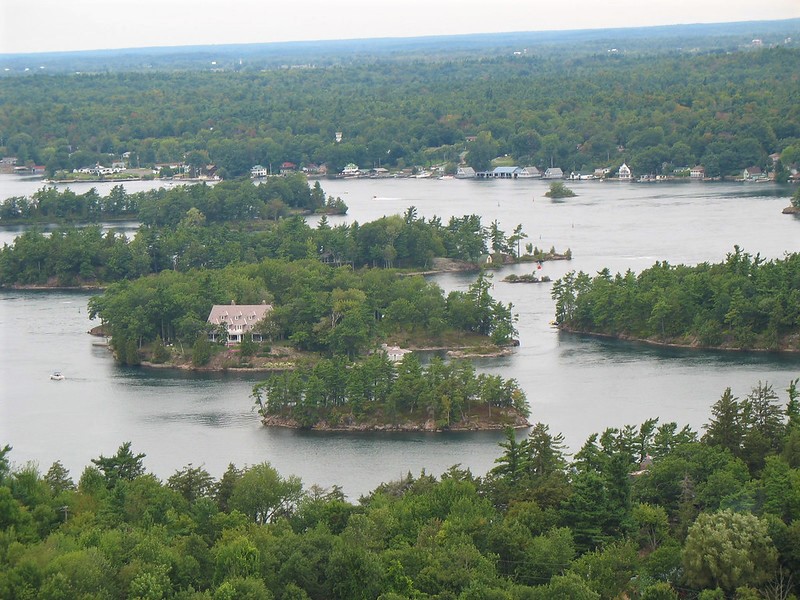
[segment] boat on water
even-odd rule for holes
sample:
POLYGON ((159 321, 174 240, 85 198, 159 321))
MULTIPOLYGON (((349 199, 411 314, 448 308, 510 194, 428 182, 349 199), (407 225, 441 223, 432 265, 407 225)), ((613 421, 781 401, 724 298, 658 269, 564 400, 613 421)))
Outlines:
POLYGON ((55 371, 50 375, 50 379, 60 381, 65 379, 65 376, 59 371, 55 371))

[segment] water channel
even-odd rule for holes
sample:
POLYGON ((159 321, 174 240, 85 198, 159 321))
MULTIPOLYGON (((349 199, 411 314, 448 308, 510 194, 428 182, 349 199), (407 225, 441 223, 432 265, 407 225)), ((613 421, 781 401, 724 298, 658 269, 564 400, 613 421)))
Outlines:
MULTIPOLYGON (((92 457, 113 454, 122 442, 131 440, 135 451, 146 453, 145 467, 163 479, 189 463, 203 466, 217 478, 231 461, 239 466, 268 460, 284 474, 299 475, 306 485, 341 485, 351 499, 409 471, 440 474, 456 463, 483 475, 499 454, 497 433, 423 434, 357 434, 306 432, 264 428, 251 408, 250 389, 262 377, 181 373, 118 367, 96 338, 88 337, 87 292, 1 291, 0 300, 0 444, 11 443, 14 463, 37 462, 43 471, 59 458, 76 479, 92 457), (49 372, 58 369, 66 374, 65 381, 50 381, 49 372)), ((798 250, 800 219, 781 214, 793 189, 772 184, 706 183, 655 184, 569 183, 579 196, 559 202, 545 198, 546 181, 399 180, 323 180, 326 194, 342 197, 351 209, 347 216, 330 218, 330 222, 365 222, 415 206, 420 217, 480 214, 486 226, 495 218, 508 234, 519 223, 537 247, 573 250, 572 262, 547 262, 541 272, 555 279, 572 268, 592 273, 606 266, 613 272, 646 269, 656 260, 690 264, 721 261, 734 245, 772 259, 798 250)), ((800 376, 800 357, 765 354, 716 353, 660 349, 560 334, 549 325, 554 315, 549 285, 511 285, 500 281, 506 274, 531 272, 531 265, 517 265, 495 273, 493 295, 504 302, 512 302, 519 317, 520 345, 512 356, 478 361, 479 369, 517 379, 527 394, 533 419, 564 435, 569 448, 575 451, 591 433, 656 417, 698 429, 707 421, 709 408, 728 386, 741 398, 759 381, 771 382, 782 396, 791 378, 800 376)), ((0 175, 0 198, 34 193, 42 184, 0 175)), ((475 276, 445 273, 434 278, 445 290, 466 288, 475 276)), ((0 230, 0 243, 9 243, 19 231, 0 230)), ((127 189, 134 191, 155 184, 140 181, 127 189)), ((71 187, 80 194, 93 184, 78 184, 71 187)))

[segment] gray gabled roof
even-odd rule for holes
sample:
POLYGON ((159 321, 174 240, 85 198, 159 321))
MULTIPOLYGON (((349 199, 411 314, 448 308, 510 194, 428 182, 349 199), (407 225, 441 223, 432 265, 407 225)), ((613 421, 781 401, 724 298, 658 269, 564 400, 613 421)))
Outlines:
POLYGON ((239 324, 251 326, 265 317, 268 312, 272 310, 272 305, 268 304, 250 305, 240 305, 233 304, 229 305, 214 305, 212 308, 208 317, 208 322, 215 325, 226 324, 239 324))

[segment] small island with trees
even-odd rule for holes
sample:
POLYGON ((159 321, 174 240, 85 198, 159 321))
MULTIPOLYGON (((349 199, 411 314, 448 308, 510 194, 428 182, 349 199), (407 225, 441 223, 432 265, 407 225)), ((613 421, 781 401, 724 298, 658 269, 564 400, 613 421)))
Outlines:
POLYGON ((552 281, 548 275, 538 276, 534 273, 526 274, 519 275, 515 274, 510 274, 501 281, 509 283, 546 283, 552 281))
POLYGON ((447 362, 436 356, 424 368, 414 353, 406 354, 399 363, 393 363, 381 351, 358 363, 350 363, 342 359, 326 359, 307 369, 277 373, 254 387, 253 395, 265 425, 333 430, 428 431, 455 430, 478 430, 528 427, 529 411, 524 393, 514 379, 506 380, 497 375, 477 374, 470 362, 463 360, 447 362))
POLYGON ((569 188, 562 182, 554 182, 550 184, 549 190, 545 194, 546 197, 553 199, 560 199, 574 197, 576 196, 575 192, 569 188))

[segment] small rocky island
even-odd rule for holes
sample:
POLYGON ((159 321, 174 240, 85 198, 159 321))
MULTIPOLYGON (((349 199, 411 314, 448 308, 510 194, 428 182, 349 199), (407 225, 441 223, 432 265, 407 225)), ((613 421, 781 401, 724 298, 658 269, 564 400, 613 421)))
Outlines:
POLYGON ((525 274, 521 275, 511 274, 506 277, 501 281, 511 283, 546 283, 551 281, 550 277, 546 275, 540 276, 542 277, 537 277, 535 273, 525 274))
POLYGON ((271 426, 334 431, 439 431, 494 430, 529 427, 529 411, 525 394, 514 379, 504 379, 498 375, 478 374, 470 362, 462 360, 447 362, 435 356, 425 369, 413 353, 406 354, 399 362, 393 362, 382 352, 345 368, 341 359, 324 359, 311 368, 275 374, 254 387, 252 396, 265 426, 271 426))
POLYGON ((545 194, 545 196, 552 199, 560 199, 574 197, 576 196, 575 192, 569 188, 561 182, 552 182, 549 189, 545 194))

